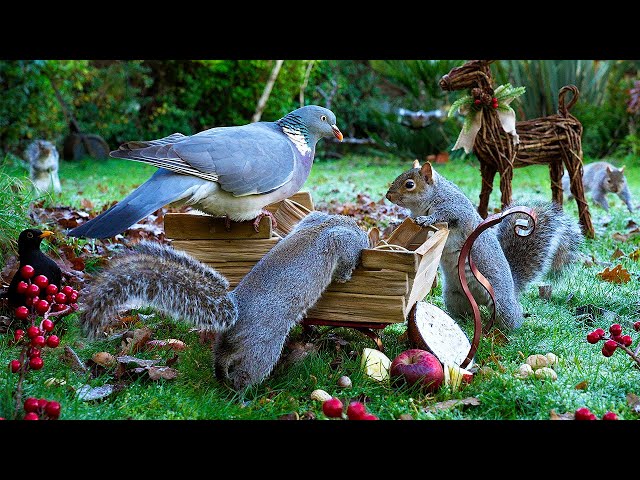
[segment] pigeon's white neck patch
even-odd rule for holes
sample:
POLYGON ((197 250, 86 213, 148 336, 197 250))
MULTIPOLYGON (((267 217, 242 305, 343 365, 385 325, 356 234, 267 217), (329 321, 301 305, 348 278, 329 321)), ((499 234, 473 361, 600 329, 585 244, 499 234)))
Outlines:
POLYGON ((301 154, 306 155, 311 152, 311 149, 307 143, 305 138, 301 131, 292 128, 287 126, 282 126, 282 130, 292 142, 301 154))

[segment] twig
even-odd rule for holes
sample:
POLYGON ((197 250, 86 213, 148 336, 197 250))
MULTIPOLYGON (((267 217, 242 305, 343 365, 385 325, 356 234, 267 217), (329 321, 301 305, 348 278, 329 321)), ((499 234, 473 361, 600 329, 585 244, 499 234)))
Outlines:
POLYGON ((18 411, 19 411, 22 403, 23 384, 27 367, 24 362, 25 358, 29 345, 24 345, 21 351, 19 359, 20 365, 20 374, 16 388, 14 397, 15 401, 15 406, 13 414, 13 419, 16 419, 18 411))

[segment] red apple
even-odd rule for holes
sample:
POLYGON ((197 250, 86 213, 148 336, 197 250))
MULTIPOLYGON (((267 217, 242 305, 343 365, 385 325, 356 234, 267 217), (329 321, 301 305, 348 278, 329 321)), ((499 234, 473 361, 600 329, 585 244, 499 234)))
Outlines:
POLYGON ((430 392, 435 392, 442 384, 444 380, 444 370, 442 364, 436 356, 426 350, 418 349, 410 349, 401 353, 391 362, 390 373, 391 378, 394 383, 403 380, 409 385, 413 385, 417 383, 430 392))

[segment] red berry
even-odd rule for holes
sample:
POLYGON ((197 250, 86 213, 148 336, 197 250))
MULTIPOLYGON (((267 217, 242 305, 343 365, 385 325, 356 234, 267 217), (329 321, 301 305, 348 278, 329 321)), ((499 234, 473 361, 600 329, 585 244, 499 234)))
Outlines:
POLYGON ((55 299, 54 295, 47 295, 45 298, 47 302, 51 303, 50 304, 54 303, 55 299))
POLYGON ((47 319, 46 319, 44 320, 43 321, 41 327, 44 331, 49 332, 51 332, 54 328, 55 325, 54 324, 51 320, 47 319))
POLYGON ((30 369, 37 370, 41 369, 44 365, 44 363, 41 357, 32 357, 29 362, 30 369))
POLYGON ((366 413, 359 419, 362 420, 378 420, 380 419, 376 416, 370 413, 366 413))
POLYGON ((610 339, 616 342, 621 344, 622 342, 622 335, 612 335, 611 334, 610 339))
POLYGON ((39 420, 39 416, 36 414, 38 413, 30 412, 26 414, 25 413, 24 420, 39 420))
POLYGON ((587 339, 588 343, 593 344, 597 343, 600 339, 601 337, 596 334, 598 333, 594 332, 590 332, 587 336, 587 339))
POLYGON ((19 294, 25 294, 28 288, 28 284, 24 281, 20 281, 17 285, 16 288, 16 292, 19 294))
POLYGON ((66 304, 67 302, 67 296, 65 293, 61 292, 60 292, 55 295, 55 302, 59 304, 66 304))
POLYGON ((33 357, 37 357, 41 356, 41 350, 35 347, 30 347, 27 352, 27 354, 30 358, 33 357))
POLYGON ((338 398, 334 397, 325 401, 322 406, 324 414, 328 417, 339 418, 341 417, 343 409, 343 404, 338 398))
POLYGON ((498 103, 498 99, 495 97, 492 98, 492 103, 498 103))
POLYGON ((40 398, 39 400, 38 398, 38 405, 39 409, 45 409, 49 402, 44 398, 40 398))
POLYGON ((618 345, 616 341, 610 339, 610 340, 605 341, 604 346, 603 344, 603 349, 605 349, 613 353, 616 349, 618 345))
POLYGON ((33 304, 33 297, 27 297, 25 300, 25 304, 27 307, 31 307, 33 304))
POLYGON ((55 348, 59 345, 60 341, 59 337, 56 335, 52 335, 48 337, 46 341, 46 345, 51 348, 55 348))
POLYGON ((17 341, 21 340, 23 337, 25 332, 21 329, 19 329, 14 332, 14 340, 17 341))
POLYGON ((29 313, 29 309, 25 306, 20 306, 16 308, 14 313, 15 313, 16 318, 23 320, 27 318, 29 313))
POLYGON ((38 296, 40 292, 40 288, 38 285, 34 284, 30 284, 27 289, 26 293, 24 294, 28 297, 34 297, 38 296))
POLYGON ((9 366, 11 370, 12 373, 17 373, 21 367, 21 365, 20 361, 16 360, 12 360, 9 364, 9 366))
POLYGON ((66 295, 70 295, 74 290, 71 286, 67 285, 68 286, 64 286, 60 291, 66 295))
POLYGON ((49 309, 49 302, 46 302, 48 301, 43 299, 38 301, 35 305, 35 309, 38 314, 42 315, 48 311, 49 309))
POLYGON ((612 335, 620 335, 622 332, 622 327, 621 325, 616 323, 617 324, 612 324, 609 329, 609 331, 611 334, 612 335))
POLYGON ((360 420, 362 416, 366 414, 366 406, 362 403, 357 401, 353 401, 348 404, 347 410, 347 417, 351 420, 360 420))
POLYGON ((56 419, 60 416, 61 407, 60 403, 59 403, 55 401, 52 401, 48 402, 45 408, 45 413, 50 417, 54 419, 56 419))
POLYGON ((41 288, 46 289, 49 284, 49 282, 48 278, 44 275, 37 275, 33 280, 33 282, 41 288))
POLYGON ((20 269, 20 273, 23 279, 28 279, 32 277, 33 277, 35 273, 35 269, 30 265, 25 265, 20 269))
POLYGON ((78 310, 79 306, 77 303, 73 303, 71 304, 70 305, 71 309, 74 311, 78 310))
POLYGON ((618 416, 614 412, 608 411, 603 415, 602 420, 618 420, 618 416))
POLYGON ((38 403, 38 399, 37 399, 33 397, 29 397, 24 401, 24 405, 23 405, 25 412, 35 412, 37 411, 39 407, 38 403))
POLYGON ((32 339, 38 336, 41 332, 39 328, 39 327, 33 325, 27 328, 27 336, 32 339))
POLYGON ((634 321, 633 327, 635 331, 639 331, 640 329, 640 321, 636 321, 635 323, 634 321))
POLYGON ((607 357, 611 357, 615 352, 615 351, 608 350, 603 346, 601 351, 603 355, 603 356, 607 357))
POLYGON ((39 335, 35 337, 34 337, 31 342, 31 345, 35 347, 42 347, 46 344, 46 340, 44 336, 43 335, 39 335))
POLYGON ((57 292, 58 294, 58 286, 54 284, 48 284, 46 288, 46 294, 49 295, 55 295, 57 292))
POLYGON ((601 328, 597 328, 594 332, 595 333, 601 338, 604 337, 604 336, 606 332, 601 328))
POLYGON ((78 297, 78 293, 74 291, 69 295, 68 296, 68 303, 74 303, 77 301, 78 297))
POLYGON ((574 416, 575 420, 587 420, 589 416, 591 414, 590 410, 586 407, 582 407, 578 409, 575 412, 574 416))
POLYGON ((481 100, 479 99, 475 99, 474 102, 475 105, 479 105, 481 104, 481 100))
POLYGON ((621 338, 621 342, 624 346, 628 347, 629 346, 633 343, 633 340, 631 336, 629 335, 623 335, 621 338))
POLYGON ((52 310, 55 312, 58 312, 63 310, 67 307, 65 306, 67 305, 56 303, 52 306, 52 310))

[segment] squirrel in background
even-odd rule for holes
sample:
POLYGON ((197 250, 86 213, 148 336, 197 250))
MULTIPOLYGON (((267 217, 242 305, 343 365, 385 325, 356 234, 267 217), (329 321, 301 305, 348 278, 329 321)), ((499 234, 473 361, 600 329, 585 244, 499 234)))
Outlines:
POLYGON ((221 380, 228 379, 236 390, 242 390, 265 379, 271 372, 279 359, 288 333, 304 316, 307 310, 314 305, 332 281, 347 282, 359 262, 362 250, 369 247, 368 236, 351 217, 314 211, 305 217, 254 266, 232 291, 228 291, 229 281, 217 271, 185 253, 158 243, 143 241, 112 261, 97 277, 85 296, 80 321, 86 335, 92 339, 116 317, 118 308, 130 302, 139 301, 165 314, 192 324, 199 329, 220 332, 216 337, 213 352, 216 376, 221 380))
MULTIPOLYGON (((592 200, 608 212, 609 206, 606 196, 609 193, 615 193, 626 205, 629 211, 633 214, 634 208, 624 173, 624 166, 619 169, 607 162, 601 161, 584 165, 583 170, 583 185, 585 193, 591 192, 592 200)), ((570 192, 570 180, 567 172, 565 172, 562 178, 562 184, 564 192, 568 194, 568 200, 573 198, 570 192)))
MULTIPOLYGON (((530 206, 538 217, 534 232, 527 237, 519 237, 514 233, 515 221, 519 218, 529 218, 523 214, 512 214, 496 226, 485 231, 477 238, 472 247, 471 256, 477 268, 489 281, 494 289, 496 317, 499 327, 509 330, 519 327, 524 319, 518 296, 528 284, 550 272, 557 272, 575 258, 583 236, 577 222, 563 212, 558 205, 551 203, 537 203, 530 206)), ((392 202, 410 210, 418 225, 426 226, 441 222, 447 222, 449 231, 440 262, 443 278, 443 299, 447 310, 451 315, 461 317, 472 316, 472 309, 462 289, 458 276, 458 260, 462 247, 469 236, 483 220, 472 203, 456 185, 436 172, 428 161, 421 168, 416 160, 413 168, 401 174, 393 181, 385 197, 392 202)), ((479 305, 491 306, 491 298, 482 285, 476 280, 467 263, 465 273, 472 294, 479 305)))
POLYGON ((52 190, 57 193, 61 193, 61 186, 58 173, 59 167, 59 154, 55 146, 52 142, 44 140, 35 140, 29 144, 25 150, 24 155, 25 160, 29 163, 30 178, 37 192, 44 192, 48 190, 52 190))

